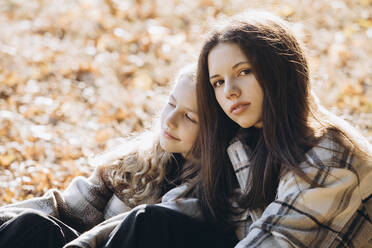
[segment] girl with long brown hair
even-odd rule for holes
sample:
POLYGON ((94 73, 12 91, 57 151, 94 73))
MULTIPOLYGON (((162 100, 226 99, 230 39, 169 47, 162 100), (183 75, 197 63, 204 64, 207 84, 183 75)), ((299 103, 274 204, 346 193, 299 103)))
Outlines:
POLYGON ((310 87, 310 75, 306 57, 300 44, 291 31, 289 24, 277 17, 267 13, 252 12, 241 16, 230 19, 227 23, 212 31, 204 43, 199 57, 197 76, 197 90, 200 130, 199 136, 201 175, 197 192, 204 215, 211 222, 227 228, 236 228, 240 241, 236 247, 372 247, 372 149, 370 144, 347 123, 324 109, 316 101, 310 87))

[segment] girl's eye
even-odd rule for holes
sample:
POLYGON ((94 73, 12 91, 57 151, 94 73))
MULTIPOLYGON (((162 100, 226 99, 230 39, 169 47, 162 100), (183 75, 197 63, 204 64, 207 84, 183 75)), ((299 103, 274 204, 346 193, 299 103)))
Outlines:
POLYGON ((216 88, 221 86, 224 82, 224 80, 217 80, 219 81, 215 81, 213 84, 213 87, 216 88))
POLYGON ((249 69, 244 69, 240 71, 239 74, 240 75, 245 76, 243 75, 247 75, 251 73, 251 70, 249 69))
POLYGON ((173 103, 171 102, 168 102, 168 106, 169 105, 174 108, 177 106, 173 103))
POLYGON ((193 119, 190 115, 186 113, 185 116, 187 119, 194 123, 197 123, 197 121, 193 119))

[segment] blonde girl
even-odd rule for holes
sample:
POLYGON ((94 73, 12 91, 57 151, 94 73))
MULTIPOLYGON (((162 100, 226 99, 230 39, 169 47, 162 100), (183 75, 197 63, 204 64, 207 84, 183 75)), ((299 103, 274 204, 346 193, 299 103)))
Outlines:
MULTIPOLYGON (((177 83, 168 103, 163 110, 159 125, 137 137, 129 138, 114 151, 110 151, 101 157, 101 164, 89 178, 77 177, 64 192, 53 189, 47 192, 44 196, 5 206, 0 208, 0 247, 60 247, 75 239, 82 233, 90 229, 103 221, 127 211, 140 204, 153 204, 158 203, 163 195, 171 189, 185 182, 188 176, 196 172, 196 167, 186 170, 185 162, 198 132, 198 120, 195 91, 194 92, 195 70, 191 65, 183 69, 176 80, 177 83)), ((105 241, 107 230, 95 233, 94 241, 91 247, 98 246, 97 240, 105 241)))

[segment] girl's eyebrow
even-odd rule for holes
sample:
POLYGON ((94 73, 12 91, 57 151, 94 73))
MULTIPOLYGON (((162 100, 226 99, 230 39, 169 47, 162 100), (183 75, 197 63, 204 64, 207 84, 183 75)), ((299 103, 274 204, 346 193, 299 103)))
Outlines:
POLYGON ((189 112, 191 112, 195 114, 198 114, 198 112, 187 106, 183 106, 183 108, 189 112))
MULTIPOLYGON (((251 64, 247 61, 241 61, 243 62, 239 62, 233 66, 232 65, 232 69, 234 69, 239 66, 242 65, 246 64, 249 65, 251 64)), ((218 74, 211 76, 210 79, 212 79, 219 76, 219 74, 218 74)))
POLYGON ((185 107, 185 109, 189 111, 190 112, 195 113, 193 114, 197 114, 199 113, 194 110, 190 108, 185 107))
POLYGON ((239 66, 245 64, 251 65, 250 64, 250 63, 246 61, 241 61, 243 62, 240 62, 236 64, 232 67, 234 69, 239 66))
MULTIPOLYGON (((184 109, 188 110, 188 111, 193 113, 198 114, 198 112, 193 110, 193 109, 188 107, 184 107, 184 109)), ((171 94, 169 97, 173 100, 177 102, 175 97, 171 94)))
POLYGON ((219 76, 218 74, 214 75, 209 78, 212 79, 219 76))

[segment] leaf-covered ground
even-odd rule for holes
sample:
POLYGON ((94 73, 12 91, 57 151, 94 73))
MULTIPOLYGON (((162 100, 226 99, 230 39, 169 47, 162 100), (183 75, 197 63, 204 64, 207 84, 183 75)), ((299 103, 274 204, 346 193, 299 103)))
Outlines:
POLYGON ((88 158, 107 149, 117 138, 150 125, 153 115, 157 113, 163 104, 167 89, 178 69, 196 58, 206 30, 215 20, 254 8, 268 10, 296 23, 295 28, 307 47, 313 78, 313 85, 323 104, 350 122, 372 141, 372 0, 323 1, 301 0, 274 1, 220 0, 160 0, 156 1, 132 0, 0 0, 0 205, 41 195, 50 188, 64 189, 76 175, 89 175, 93 168, 88 165, 88 158))

